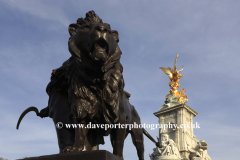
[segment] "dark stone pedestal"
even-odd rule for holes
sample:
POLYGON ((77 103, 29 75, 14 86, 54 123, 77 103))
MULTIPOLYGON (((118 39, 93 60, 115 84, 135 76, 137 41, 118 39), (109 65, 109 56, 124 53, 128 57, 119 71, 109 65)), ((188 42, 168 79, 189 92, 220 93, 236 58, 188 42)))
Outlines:
POLYGON ((76 153, 58 154, 53 155, 49 155, 37 157, 25 158, 21 160, 120 160, 122 159, 105 150, 97 150, 95 151, 84 151, 76 153))

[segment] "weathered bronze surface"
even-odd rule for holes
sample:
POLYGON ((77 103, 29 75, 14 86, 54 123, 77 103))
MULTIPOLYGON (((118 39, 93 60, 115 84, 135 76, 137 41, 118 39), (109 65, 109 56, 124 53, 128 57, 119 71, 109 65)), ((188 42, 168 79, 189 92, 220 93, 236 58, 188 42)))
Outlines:
MULTIPOLYGON (((163 72, 169 76, 170 81, 169 85, 171 89, 169 92, 178 98, 178 102, 181 103, 186 103, 188 100, 186 94, 184 93, 186 89, 184 88, 183 87, 182 91, 178 91, 179 86, 180 86, 179 82, 180 78, 184 75, 180 74, 179 74, 183 69, 185 67, 182 67, 182 69, 178 71, 176 66, 177 62, 177 57, 178 59, 179 53, 176 57, 174 65, 174 69, 167 67, 169 68, 160 67, 159 69, 163 70, 163 72)), ((167 100, 168 96, 168 94, 166 97, 167 100)))
MULTIPOLYGON (((51 117, 56 125, 59 121, 63 123, 63 128, 60 129, 56 128, 60 153, 79 152, 84 149, 88 151, 97 150, 99 144, 104 144, 103 136, 110 135, 113 152, 118 157, 123 158, 123 152, 124 140, 130 132, 133 142, 136 148, 138 156, 140 160, 144 159, 143 133, 157 145, 159 144, 142 128, 123 128, 119 127, 112 129, 105 130, 100 128, 96 129, 90 129, 86 128, 88 123, 97 124, 140 124, 140 118, 133 105, 129 103, 130 94, 123 90, 124 89, 123 68, 120 62, 120 58, 122 53, 118 45, 119 39, 118 32, 111 29, 110 25, 102 21, 94 11, 87 12, 85 19, 79 18, 76 23, 69 25, 69 31, 70 37, 68 43, 69 49, 71 56, 68 60, 63 63, 61 67, 53 70, 51 80, 46 89, 49 97, 48 107, 42 109, 38 116, 43 117, 51 117), (70 129, 66 128, 65 124, 83 124, 83 128, 70 129)), ((25 111, 20 117, 21 120, 28 111, 25 111)))

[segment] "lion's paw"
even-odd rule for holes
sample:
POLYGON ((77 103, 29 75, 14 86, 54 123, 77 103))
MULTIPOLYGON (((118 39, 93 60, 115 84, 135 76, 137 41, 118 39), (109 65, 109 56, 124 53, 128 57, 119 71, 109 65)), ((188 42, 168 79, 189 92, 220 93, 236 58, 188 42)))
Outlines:
POLYGON ((81 147, 68 146, 64 148, 62 152, 63 153, 77 152, 79 152, 83 150, 83 148, 81 147))

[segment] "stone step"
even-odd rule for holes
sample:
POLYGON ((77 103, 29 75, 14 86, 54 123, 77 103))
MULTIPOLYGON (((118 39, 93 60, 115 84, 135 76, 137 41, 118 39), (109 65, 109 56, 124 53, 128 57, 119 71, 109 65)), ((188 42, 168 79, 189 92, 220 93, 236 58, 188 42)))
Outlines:
POLYGON ((52 155, 48 155, 37 157, 33 157, 21 159, 22 160, 120 160, 122 159, 109 152, 105 150, 97 150, 95 151, 84 151, 76 153, 57 154, 52 155))

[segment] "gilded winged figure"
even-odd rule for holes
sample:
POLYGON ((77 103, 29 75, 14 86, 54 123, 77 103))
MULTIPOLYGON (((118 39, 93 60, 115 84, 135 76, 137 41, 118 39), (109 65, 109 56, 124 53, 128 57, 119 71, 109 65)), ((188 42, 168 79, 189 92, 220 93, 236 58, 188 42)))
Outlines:
MULTIPOLYGON (((186 89, 182 89, 182 91, 178 91, 179 85, 180 87, 179 81, 182 76, 184 76, 179 72, 183 71, 183 66, 181 70, 177 70, 177 69, 176 65, 179 54, 176 57, 174 65, 174 69, 173 69, 169 67, 168 68, 160 67, 159 69, 163 70, 163 72, 169 76, 170 81, 169 85, 171 89, 170 92, 170 94, 172 94, 176 96, 177 98, 178 96, 178 102, 181 103, 186 103, 187 101, 187 97, 184 92, 185 92, 186 89)), ((167 96, 166 99, 168 96, 167 94, 167 96)))

